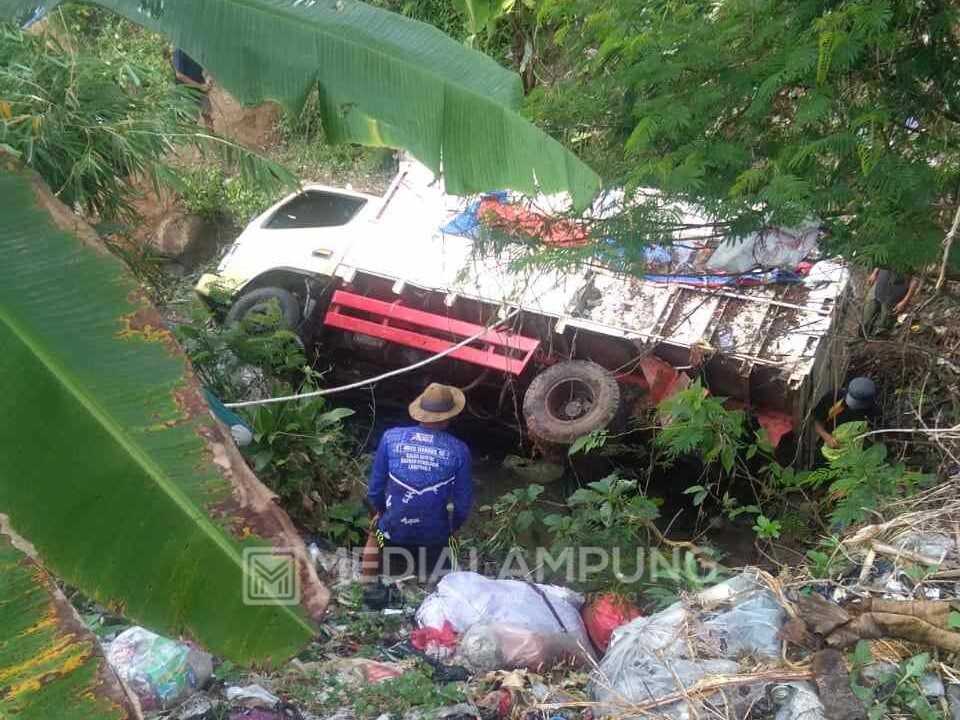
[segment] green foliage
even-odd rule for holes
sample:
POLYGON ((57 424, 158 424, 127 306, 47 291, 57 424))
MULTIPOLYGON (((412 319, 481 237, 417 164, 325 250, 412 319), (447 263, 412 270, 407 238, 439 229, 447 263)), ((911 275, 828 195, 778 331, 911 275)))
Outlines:
POLYGON ((552 535, 551 552, 556 556, 568 548, 593 547, 622 553, 617 568, 611 564, 585 582, 584 589, 614 589, 620 584, 622 576, 635 577, 643 575, 643 569, 636 564, 644 559, 635 553, 638 547, 649 545, 650 523, 659 516, 659 500, 648 498, 642 493, 637 480, 624 477, 615 473, 578 489, 567 498, 568 512, 551 514, 542 520, 552 535))
POLYGON ((370 523, 368 511, 362 502, 354 500, 349 500, 332 504, 325 510, 322 528, 327 538, 332 542, 342 547, 351 548, 359 546, 365 538, 370 523))
MULTIPOLYGON (((243 587, 242 546, 288 544, 292 539, 266 535, 279 525, 276 509, 263 508, 255 514, 232 503, 231 479, 238 471, 219 445, 203 395, 173 338, 119 259, 97 249, 95 233, 69 217, 32 173, 7 167, 0 171, 0 196, 5 204, 0 232, 0 265, 8 281, 0 284, 0 374, 6 391, 0 397, 0 423, 5 441, 0 448, 0 504, 16 529, 34 545, 47 571, 132 620, 174 637, 185 630, 210 649, 237 662, 279 663, 315 634, 300 608, 276 604, 246 605, 238 589, 243 587), (241 542, 234 531, 243 522, 257 529, 241 542), (48 206, 68 229, 56 226, 47 211, 48 206), (229 505, 232 512, 208 511, 229 505)), ((14 655, 26 646, 8 645, 14 655)), ((58 680, 46 684, 53 691, 58 680)))
POLYGON ((526 547, 532 539, 532 532, 536 523, 542 518, 542 512, 537 506, 539 497, 544 491, 544 486, 537 484, 531 484, 501 495, 492 506, 479 507, 479 512, 490 512, 492 516, 490 523, 492 534, 481 542, 484 548, 492 552, 502 552, 517 547, 526 547))
POLYGON ((306 360, 301 342, 294 333, 279 327, 279 306, 265 308, 266 312, 273 311, 273 317, 258 317, 258 328, 249 327, 254 318, 245 318, 244 322, 228 327, 215 324, 204 304, 197 301, 193 305, 193 315, 190 320, 175 327, 175 332, 188 355, 198 378, 202 385, 226 402, 242 400, 255 396, 267 396, 277 379, 290 381, 294 374, 305 369, 306 360))
POLYGON ((372 684, 364 685, 356 694, 353 706, 354 711, 358 718, 373 718, 387 712, 392 716, 400 716, 414 707, 427 712, 464 701, 464 694, 456 684, 452 683, 438 685, 427 669, 415 669, 395 678, 372 684))
POLYGON ((371 4, 434 26, 453 38, 460 40, 465 40, 464 17, 460 10, 450 0, 371 0, 371 4))
POLYGON ((179 194, 181 203, 191 211, 208 220, 215 220, 223 214, 224 200, 222 169, 217 165, 198 167, 187 172, 182 180, 182 188, 179 194))
POLYGON ((607 430, 602 428, 598 428, 583 436, 575 440, 570 446, 568 450, 568 455, 572 456, 580 452, 589 453, 596 449, 604 447, 608 439, 609 434, 607 430))
MULTIPOLYGON (((198 130, 196 120, 196 102, 189 90, 172 84, 153 64, 142 68, 139 61, 152 57, 145 48, 156 36, 128 32, 134 26, 111 21, 96 39, 112 31, 117 38, 138 37, 137 44, 132 48, 118 39, 116 44, 48 32, 26 34, 12 26, 0 24, 0 145, 35 169, 69 207, 107 220, 136 217, 132 199, 143 190, 136 185, 138 178, 148 178, 155 187, 182 188, 179 172, 168 162, 177 149, 190 144, 213 152, 238 168, 245 181, 273 191, 293 179, 283 168, 230 142, 198 130)), ((79 24, 67 19, 62 25, 68 30, 79 24)))
MULTIPOLYGON (((340 422, 355 412, 349 408, 327 409, 323 396, 304 400, 257 406, 248 414, 253 428, 253 442, 245 449, 259 478, 284 499, 318 496, 320 498, 334 497, 342 492, 348 467, 355 466, 351 459, 351 452, 345 445, 340 422)), ((292 387, 277 383, 273 395, 289 394, 292 387)), ((307 392, 313 388, 305 384, 299 388, 299 392, 307 392)))
POLYGON ((0 698, 0 716, 28 718, 58 717, 64 720, 118 720, 135 716, 133 708, 120 698, 112 697, 100 679, 108 667, 95 636, 74 621, 75 611, 47 572, 13 545, 5 534, 0 539, 0 571, 4 574, 0 587, 0 620, 5 646, 0 658, 0 671, 11 689, 0 698))
MULTIPOLYGON (((960 85, 957 81, 960 9, 955 3, 902 0, 843 0, 836 2, 766 0, 705 4, 699 0, 547 0, 541 17, 557 28, 555 38, 574 70, 532 99, 534 116, 550 130, 567 139, 610 180, 660 188, 667 199, 696 200, 738 234, 768 224, 792 227, 814 216, 824 223, 828 247, 860 262, 918 268, 934 260, 955 206, 960 163, 960 85)), ((625 223, 624 238, 638 244, 660 232, 643 207, 635 221, 625 223)), ((657 220, 675 229, 679 222, 662 212, 657 220)))
POLYGON ((65 204, 109 218, 131 211, 132 189, 127 178, 142 173, 159 180, 164 172, 162 157, 174 149, 173 137, 183 129, 186 106, 181 98, 167 86, 154 84, 131 62, 116 67, 95 56, 72 52, 50 34, 28 35, 8 25, 0 25, 0 143, 38 171, 65 204))
POLYGON ((819 543, 817 548, 806 551, 806 556, 809 562, 808 568, 812 576, 817 579, 831 579, 844 570, 849 564, 841 550, 840 539, 837 535, 832 535, 819 543))
POLYGON ((299 112, 283 112, 278 126, 282 143, 275 151, 286 165, 294 170, 298 176, 333 184, 358 184, 364 190, 384 191, 394 170, 393 153, 389 148, 361 146, 331 142, 325 131, 322 112, 317 93, 313 91, 299 112))
POLYGON ((768 540, 779 539, 780 536, 781 522, 777 520, 772 520, 763 515, 757 515, 753 529, 759 538, 768 540))
MULTIPOLYGON (((930 654, 922 653, 906 659, 900 663, 895 672, 884 674, 879 677, 875 688, 865 687, 853 681, 852 687, 854 692, 865 704, 869 704, 868 719, 873 720, 895 716, 911 717, 920 720, 942 720, 943 714, 926 698, 920 681, 930 661, 930 654)), ((855 668, 861 668, 872 661, 872 655, 866 642, 862 640, 857 644, 852 657, 855 668)))
MULTIPOLYGON (((881 444, 866 445, 862 440, 846 442, 829 462, 829 465, 806 475, 804 483, 814 487, 826 486, 827 494, 833 505, 830 515, 831 522, 839 524, 848 524, 861 521, 885 498, 907 495, 931 479, 923 474, 907 470, 903 463, 890 464, 887 460, 887 448, 881 444)), ((845 426, 841 425, 836 432, 840 432, 845 426)), ((850 434, 843 430, 842 436, 850 434)))
POLYGON ((209 220, 228 219, 236 225, 242 226, 261 213, 277 199, 275 189, 271 187, 263 187, 241 176, 226 177, 221 165, 208 165, 194 168, 186 172, 178 193, 183 204, 193 212, 209 220))
MULTIPOLYGON (((343 408, 328 409, 322 396, 308 400, 259 406, 244 412, 253 427, 253 442, 244 450, 259 478, 279 495, 291 513, 301 514, 304 506, 322 505, 341 495, 346 486, 363 473, 351 443, 344 434, 340 421, 354 413, 343 408)), ((312 371, 307 367, 302 344, 293 332, 279 328, 280 312, 275 303, 255 318, 248 314, 241 323, 228 327, 214 324, 204 306, 196 304, 194 321, 176 326, 176 331, 202 385, 226 402, 258 397, 292 394, 295 387, 304 392, 311 388, 312 371), (309 381, 301 383, 295 379, 305 372, 309 381)))
MULTIPOLYGON (((405 148, 437 172, 442 164, 446 189, 455 195, 506 187, 528 193, 569 191, 578 207, 587 207, 600 189, 599 177, 564 147, 516 112, 523 96, 520 79, 480 53, 468 49, 433 28, 362 2, 340 3, 304 3, 297 0, 246 0, 240 4, 227 0, 170 0, 146 13, 140 0, 96 0, 96 3, 164 35, 199 61, 216 81, 242 103, 257 103, 271 98, 290 110, 299 111, 311 91, 318 88, 326 134, 332 139, 380 147, 405 148), (222 38, 250 37, 253 32, 261 40, 256 43, 222 42, 222 38)), ((27 17, 35 7, 33 0, 5 0, 0 6, 7 18, 27 17)))
POLYGON ((655 443, 664 450, 668 458, 675 459, 686 454, 699 453, 707 467, 717 461, 727 473, 732 470, 745 434, 745 414, 740 410, 728 411, 723 404, 726 398, 711 396, 698 380, 686 390, 681 391, 660 403, 657 411, 662 427, 655 439, 655 443))

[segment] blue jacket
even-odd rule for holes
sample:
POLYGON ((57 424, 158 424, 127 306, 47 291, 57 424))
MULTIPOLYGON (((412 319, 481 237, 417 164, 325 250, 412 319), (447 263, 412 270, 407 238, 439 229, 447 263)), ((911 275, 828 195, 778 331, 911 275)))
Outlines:
POLYGON ((412 426, 391 429, 384 433, 377 450, 369 480, 368 495, 370 502, 381 514, 379 527, 389 541, 396 544, 425 546, 446 544, 450 535, 466 521, 472 501, 472 484, 469 448, 447 432, 412 426), (448 514, 447 505, 452 500, 454 508, 452 520, 448 514))

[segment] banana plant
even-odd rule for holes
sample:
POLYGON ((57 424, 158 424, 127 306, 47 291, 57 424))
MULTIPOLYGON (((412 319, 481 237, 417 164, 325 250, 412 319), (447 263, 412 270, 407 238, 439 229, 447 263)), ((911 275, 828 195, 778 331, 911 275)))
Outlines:
MULTIPOLYGON (((465 47, 434 27, 355 0, 94 0, 98 4, 164 35, 200 62, 217 82, 244 104, 274 100, 292 111, 300 110, 313 89, 318 89, 322 118, 329 138, 356 143, 407 149, 426 166, 443 173, 447 190, 456 195, 507 188, 530 194, 568 191, 578 209, 587 206, 600 189, 599 176, 563 146, 517 113, 524 92, 520 78, 481 53, 465 47)), ((29 23, 56 6, 60 0, 0 0, 0 17, 29 23)))
POLYGON ((31 556, 34 552, 28 543, 11 529, 5 518, 0 516, 0 660, 0 678, 4 684, 0 697, 0 718, 57 718, 61 720, 87 720, 91 718, 122 720, 139 717, 137 706, 106 662, 96 638, 86 627, 63 593, 31 556))
MULTIPOLYGON (((52 195, 40 179, 0 151, 0 197, 3 203, 0 244, 0 366, 4 390, 0 398, 0 511, 9 516, 12 528, 31 543, 43 568, 112 610, 165 635, 190 637, 214 652, 242 664, 278 665, 294 654, 316 634, 313 621, 323 614, 329 597, 291 521, 243 461, 226 428, 218 424, 209 411, 187 359, 124 265, 106 250, 96 234, 52 195), (281 591, 260 596, 261 604, 250 604, 244 560, 246 548, 268 554, 279 548, 291 571, 291 586, 299 584, 301 605, 281 591)), ((21 669, 0 651, 0 685, 21 669)), ((11 593, 8 575, 0 575, 0 588, 11 593)), ((40 713, 21 717, 55 717, 40 713)), ((0 641, 11 642, 3 630, 0 641)))

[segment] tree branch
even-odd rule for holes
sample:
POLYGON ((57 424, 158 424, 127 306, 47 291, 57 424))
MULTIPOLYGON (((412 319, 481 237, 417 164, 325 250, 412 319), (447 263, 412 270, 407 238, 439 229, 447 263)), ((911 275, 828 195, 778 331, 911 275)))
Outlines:
POLYGON ((950 252, 955 237, 960 226, 960 203, 958 203, 952 224, 943 241, 943 254, 939 274, 934 288, 933 295, 939 294, 945 281, 950 252))

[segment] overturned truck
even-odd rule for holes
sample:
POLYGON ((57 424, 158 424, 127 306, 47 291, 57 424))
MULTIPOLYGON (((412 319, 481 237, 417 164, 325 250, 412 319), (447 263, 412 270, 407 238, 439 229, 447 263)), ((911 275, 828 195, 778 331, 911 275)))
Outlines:
MULTIPOLYGON (((529 432, 542 442, 564 444, 607 425, 645 401, 655 404, 701 375, 711 391, 750 411, 776 444, 787 436, 802 445, 805 420, 824 387, 813 380, 839 373, 839 347, 833 338, 851 278, 845 264, 816 256, 816 228, 801 231, 773 230, 734 242, 682 237, 670 245, 649 250, 646 274, 638 276, 587 263, 572 271, 530 266, 518 270, 512 248, 481 252, 475 240, 478 226, 504 218, 556 235, 539 213, 512 203, 502 195, 478 199, 452 198, 424 167, 406 160, 383 197, 312 184, 285 198, 254 219, 223 255, 216 272, 204 275, 196 286, 201 296, 226 302, 228 323, 278 305, 284 321, 311 346, 337 356, 336 369, 357 378, 378 368, 404 367, 459 346, 430 367, 434 377, 469 387, 513 388, 529 432)), ((543 237, 546 242, 568 242, 570 238, 543 237)))

